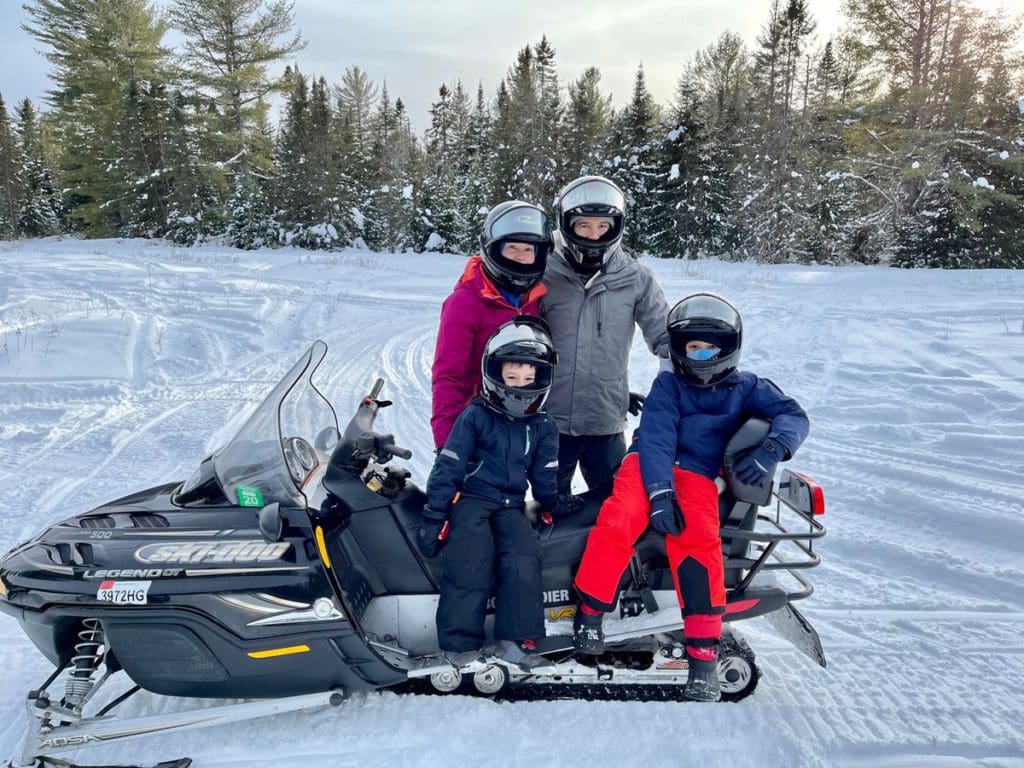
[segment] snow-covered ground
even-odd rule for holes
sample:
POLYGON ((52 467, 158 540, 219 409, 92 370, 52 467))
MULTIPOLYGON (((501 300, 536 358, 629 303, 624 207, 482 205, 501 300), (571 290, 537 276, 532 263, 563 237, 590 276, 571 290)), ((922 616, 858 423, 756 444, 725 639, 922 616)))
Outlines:
MULTIPOLYGON (((558 701, 508 704, 473 698, 401 696, 386 691, 351 699, 341 707, 120 744, 71 756, 81 762, 144 762, 190 754, 199 766, 542 766, 1024 766, 1024 273, 1005 271, 914 271, 647 260, 672 302, 695 290, 720 291, 740 307, 746 324, 744 367, 769 376, 803 403, 812 417, 812 434, 793 463, 823 484, 828 502, 822 566, 809 574, 818 591, 799 606, 821 634, 830 666, 821 670, 759 622, 744 628, 764 672, 755 695, 736 705, 558 701)), ((176 248, 143 241, 50 240, 0 245, 0 552, 58 520, 130 491, 188 475, 198 460, 225 436, 224 424, 261 399, 312 340, 322 337, 330 348, 318 380, 344 419, 377 374, 396 405, 382 413, 380 423, 416 452, 409 465, 421 483, 429 469, 429 372, 440 305, 465 263, 456 256, 176 248)), ((50 667, 8 616, 0 618, 0 761, 17 754, 25 727, 24 694, 47 676, 50 667)), ((658 366, 638 339, 631 362, 632 389, 646 389, 658 366)), ((127 707, 130 714, 175 711, 187 703, 143 694, 127 707)))

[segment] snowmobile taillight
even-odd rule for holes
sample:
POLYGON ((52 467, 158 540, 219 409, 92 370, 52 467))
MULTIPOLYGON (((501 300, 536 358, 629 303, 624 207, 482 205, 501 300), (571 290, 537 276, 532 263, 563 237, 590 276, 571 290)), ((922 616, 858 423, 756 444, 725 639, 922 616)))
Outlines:
POLYGON ((814 516, 824 515, 826 509, 823 489, 807 475, 799 472, 794 472, 795 475, 806 484, 809 492, 811 505, 811 511, 814 516))
POLYGON ((780 500, 799 513, 807 517, 825 515, 825 501, 823 488, 805 474, 787 469, 781 475, 777 494, 780 500))

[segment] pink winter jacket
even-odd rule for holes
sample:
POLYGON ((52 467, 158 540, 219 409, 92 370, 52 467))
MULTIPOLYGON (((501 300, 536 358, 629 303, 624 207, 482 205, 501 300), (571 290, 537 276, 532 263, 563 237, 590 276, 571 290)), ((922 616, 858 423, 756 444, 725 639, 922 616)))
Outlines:
POLYGON ((457 418, 473 397, 481 391, 481 359, 486 342, 500 325, 520 314, 539 316, 539 299, 547 290, 540 283, 524 295, 518 308, 512 306, 484 273, 480 256, 473 256, 469 260, 457 285, 442 306, 432 373, 432 409, 431 424, 436 448, 443 447, 457 418))

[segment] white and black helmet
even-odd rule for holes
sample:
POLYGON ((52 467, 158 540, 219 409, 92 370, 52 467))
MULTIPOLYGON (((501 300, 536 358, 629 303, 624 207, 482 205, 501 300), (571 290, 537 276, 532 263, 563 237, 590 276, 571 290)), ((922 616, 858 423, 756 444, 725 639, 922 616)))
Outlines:
POLYGON ((526 202, 515 200, 502 203, 494 207, 486 217, 480 239, 483 268, 489 279, 498 287, 515 294, 524 294, 541 280, 545 271, 547 256, 552 244, 548 217, 541 208, 526 202), (504 244, 509 241, 533 244, 535 251, 535 258, 533 264, 521 264, 501 255, 504 244))
POLYGON ((613 182, 606 178, 598 176, 583 176, 569 183, 560 192, 556 201, 556 224, 564 243, 563 255, 569 266, 578 271, 589 274, 596 272, 607 262, 623 236, 626 207, 625 197, 621 189, 613 182), (577 236, 573 229, 574 220, 583 217, 608 217, 611 221, 610 229, 598 240, 591 240, 577 236))
POLYGON ((722 297, 711 293, 698 293, 683 299, 670 310, 667 320, 667 327, 670 339, 670 355, 674 370, 685 379, 699 386, 711 386, 726 378, 738 367, 742 346, 742 320, 736 308, 722 297), (687 343, 695 340, 707 342, 718 348, 717 353, 707 359, 694 359, 687 354, 686 347, 687 343))
POLYGON ((553 378, 553 369, 557 362, 557 357, 548 327, 540 318, 522 315, 516 317, 499 327, 486 343, 481 363, 483 396, 495 408, 514 418, 522 418, 542 410, 550 392, 553 378), (511 387, 505 384, 502 375, 502 365, 507 362, 526 363, 536 366, 534 383, 521 387, 511 387))

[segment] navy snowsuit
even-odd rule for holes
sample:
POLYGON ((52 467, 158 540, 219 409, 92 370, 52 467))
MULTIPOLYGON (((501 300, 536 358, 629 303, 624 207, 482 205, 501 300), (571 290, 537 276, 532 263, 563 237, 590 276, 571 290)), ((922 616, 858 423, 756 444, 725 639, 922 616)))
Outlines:
POLYGON ((490 406, 482 397, 475 397, 457 420, 431 471, 427 489, 428 504, 435 513, 447 512, 451 527, 442 558, 443 574, 436 622, 440 649, 457 652, 479 649, 485 641, 484 624, 488 597, 495 595, 494 640, 519 641, 543 636, 542 580, 538 536, 523 513, 528 480, 536 499, 548 510, 554 509, 558 498, 556 483, 558 433, 554 420, 544 412, 516 420, 490 406))

